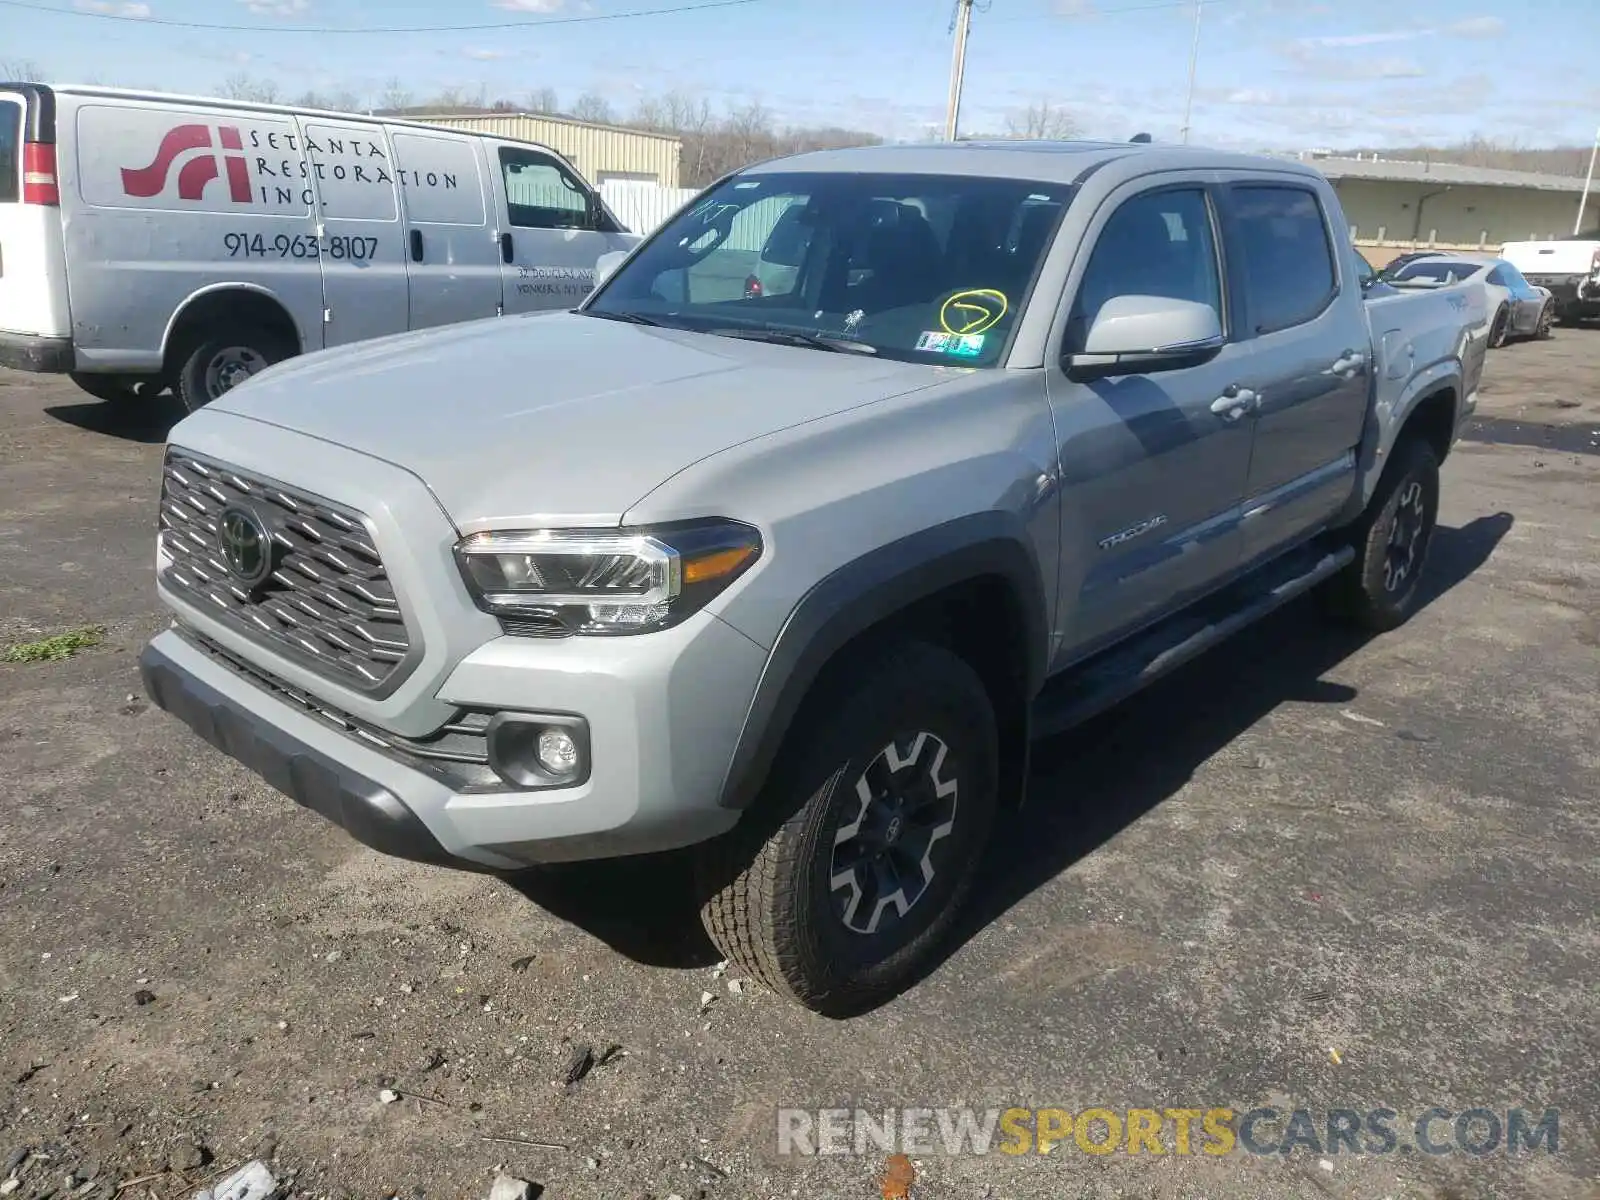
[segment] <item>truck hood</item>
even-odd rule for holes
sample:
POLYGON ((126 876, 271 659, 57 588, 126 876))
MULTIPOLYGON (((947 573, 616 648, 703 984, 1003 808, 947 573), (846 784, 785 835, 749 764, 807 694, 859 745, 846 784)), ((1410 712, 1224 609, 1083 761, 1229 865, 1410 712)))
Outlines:
POLYGON ((620 323, 566 312, 481 321, 377 340, 284 362, 218 399, 209 408, 286 428, 389 462, 420 477, 463 531, 516 522, 612 523, 669 477, 718 451, 791 426, 953 379, 956 373, 942 368, 620 323))

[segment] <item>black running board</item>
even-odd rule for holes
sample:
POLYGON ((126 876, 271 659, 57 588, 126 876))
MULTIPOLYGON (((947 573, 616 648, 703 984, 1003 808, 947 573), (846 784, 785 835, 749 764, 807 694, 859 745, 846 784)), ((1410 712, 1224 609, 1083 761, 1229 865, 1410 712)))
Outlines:
POLYGON ((1264 567, 1135 637, 1133 641, 1108 649, 1046 684, 1033 706, 1033 736, 1052 736, 1099 714, 1334 575, 1356 557, 1353 547, 1330 548, 1311 546, 1264 567))

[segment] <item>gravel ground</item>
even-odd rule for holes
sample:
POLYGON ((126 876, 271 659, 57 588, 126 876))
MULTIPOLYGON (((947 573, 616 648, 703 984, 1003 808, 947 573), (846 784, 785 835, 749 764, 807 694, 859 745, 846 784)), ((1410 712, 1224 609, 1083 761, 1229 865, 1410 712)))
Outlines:
POLYGON ((893 1004, 852 1022, 823 1021, 717 970, 674 869, 655 863, 499 879, 387 861, 300 809, 143 702, 134 658, 162 622, 151 583, 154 494, 168 408, 128 414, 91 401, 65 380, 0 374, 0 646, 100 624, 105 642, 62 661, 0 667, 0 1196, 180 1197, 255 1157, 303 1197, 483 1197, 498 1168, 536 1183, 547 1197, 879 1197, 885 1156, 786 1157, 777 1153, 777 1107, 1234 1108, 1396 1110, 1401 1146, 1378 1153, 1084 1154, 1070 1138, 1051 1155, 919 1155, 917 1197, 1040 1197, 1594 1197, 1600 1172, 1600 785, 1600 330, 1560 330, 1554 340, 1495 352, 1478 429, 1449 461, 1428 606, 1402 631, 1371 641, 1328 632, 1304 604, 1283 612, 1088 728, 1037 749, 1027 811, 1000 839, 973 915, 935 974, 893 1004), (1560 1110, 1557 1152, 1408 1153, 1410 1118, 1430 1108, 1560 1110))

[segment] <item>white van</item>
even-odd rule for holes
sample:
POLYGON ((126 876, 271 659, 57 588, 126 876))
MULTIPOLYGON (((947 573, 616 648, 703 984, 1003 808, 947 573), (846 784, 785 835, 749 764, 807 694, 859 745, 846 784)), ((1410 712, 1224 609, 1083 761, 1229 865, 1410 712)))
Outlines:
POLYGON ((303 352, 446 323, 575 305, 591 291, 598 257, 637 243, 566 159, 536 144, 406 122, 275 106, 87 87, 0 83, 0 366, 67 373, 95 397, 118 399, 170 385, 192 410, 270 363, 303 352))

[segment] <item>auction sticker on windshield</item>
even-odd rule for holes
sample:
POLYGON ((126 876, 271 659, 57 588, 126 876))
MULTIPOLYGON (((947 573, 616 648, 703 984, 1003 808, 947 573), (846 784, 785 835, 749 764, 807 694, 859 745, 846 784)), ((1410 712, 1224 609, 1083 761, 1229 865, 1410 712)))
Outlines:
POLYGON ((961 334, 937 331, 925 331, 920 334, 915 347, 918 351, 947 354, 960 357, 974 358, 980 355, 986 339, 983 334, 961 334))

